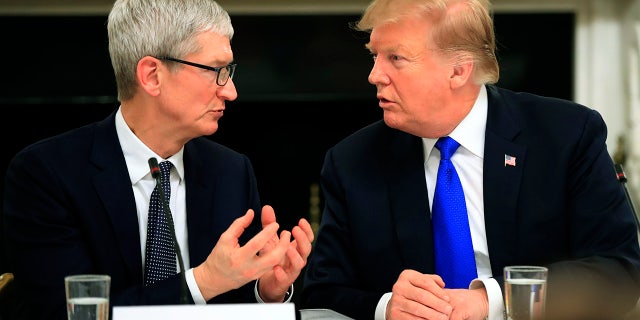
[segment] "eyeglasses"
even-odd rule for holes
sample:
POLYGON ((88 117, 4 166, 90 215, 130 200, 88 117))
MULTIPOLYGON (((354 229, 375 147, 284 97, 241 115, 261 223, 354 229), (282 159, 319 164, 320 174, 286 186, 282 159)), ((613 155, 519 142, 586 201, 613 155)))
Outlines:
POLYGON ((217 75, 216 80, 217 85, 222 86, 226 85, 229 79, 233 77, 236 67, 236 63, 231 63, 225 66, 221 67, 213 67, 192 62, 174 58, 168 57, 159 57, 158 59, 162 60, 171 61, 192 66, 207 70, 216 72, 217 75))

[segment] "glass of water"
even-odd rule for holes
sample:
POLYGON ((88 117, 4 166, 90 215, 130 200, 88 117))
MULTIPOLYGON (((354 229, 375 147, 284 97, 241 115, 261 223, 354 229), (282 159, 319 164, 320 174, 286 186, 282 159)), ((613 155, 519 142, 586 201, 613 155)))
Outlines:
POLYGON ((67 307, 68 320, 109 320, 109 303, 110 281, 110 276, 106 275, 95 275, 87 274, 85 275, 73 275, 65 277, 65 284, 67 307))
POLYGON ((544 319, 548 268, 539 266, 506 266, 504 270, 505 293, 506 315, 506 320, 533 320, 544 319))

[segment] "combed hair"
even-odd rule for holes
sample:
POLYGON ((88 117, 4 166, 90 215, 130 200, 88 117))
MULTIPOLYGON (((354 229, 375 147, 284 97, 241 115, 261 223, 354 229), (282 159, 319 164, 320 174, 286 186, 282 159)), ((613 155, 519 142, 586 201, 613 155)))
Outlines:
POLYGON ((473 81, 478 84, 495 83, 499 80, 499 67, 495 53, 496 47, 493 20, 489 10, 489 0, 374 0, 366 9, 360 20, 355 24, 355 28, 360 31, 370 32, 377 26, 389 23, 396 23, 408 16, 415 15, 428 19, 433 22, 433 28, 424 32, 430 32, 429 35, 441 52, 451 57, 463 59, 469 56, 473 57, 474 65, 473 81))
POLYGON ((136 74, 137 63, 145 56, 166 56, 181 58, 188 54, 196 52, 200 50, 196 37, 201 33, 211 31, 227 37, 231 40, 234 32, 229 15, 219 4, 211 0, 116 0, 108 18, 107 26, 109 43, 109 51, 117 85, 118 93, 118 100, 124 101, 133 97, 137 89, 136 74))

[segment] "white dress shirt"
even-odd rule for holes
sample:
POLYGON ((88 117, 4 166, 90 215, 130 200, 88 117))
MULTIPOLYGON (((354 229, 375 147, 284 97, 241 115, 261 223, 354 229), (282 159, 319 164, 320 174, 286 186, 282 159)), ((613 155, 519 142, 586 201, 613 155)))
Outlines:
MULTIPOLYGON (((207 304, 200 291, 194 277, 193 270, 190 266, 186 217, 186 207, 183 154, 184 147, 167 159, 163 159, 149 148, 134 134, 126 123, 119 108, 116 114, 115 121, 118 138, 123 151, 131 182, 136 204, 140 238, 142 263, 144 270, 147 231, 148 211, 151 194, 155 186, 155 180, 151 175, 148 163, 148 158, 155 157, 160 162, 164 160, 170 161, 175 169, 171 171, 170 177, 171 191, 169 199, 169 206, 173 219, 176 236, 185 267, 185 278, 190 292, 195 304, 207 304)), ((293 295, 293 283, 289 289, 284 302, 289 302, 293 295)), ((258 294, 258 282, 256 281, 254 291, 257 302, 264 302, 258 294)), ((180 267, 178 263, 176 272, 180 272, 180 267)))
MULTIPOLYGON (((149 148, 134 134, 126 123, 119 108, 116 114, 115 122, 118 138, 124 154, 136 203, 141 249, 142 264, 144 269, 145 259, 148 213, 150 197, 155 185, 155 180, 151 175, 147 159, 154 157, 160 162, 164 160, 171 161, 174 168, 170 174, 171 193, 168 199, 171 213, 173 218, 176 236, 179 245, 186 271, 185 276, 192 297, 196 304, 207 304, 197 285, 190 265, 186 219, 186 207, 184 174, 183 149, 167 159, 163 159, 149 148)), ((177 273, 181 268, 177 263, 177 273)))
MULTIPOLYGON (((478 277, 469 285, 470 289, 484 286, 487 291, 489 303, 489 320, 503 320, 504 305, 501 290, 496 280, 492 278, 485 228, 483 194, 483 167, 485 132, 486 126, 488 104, 486 88, 482 86, 479 95, 470 112, 449 136, 456 140, 460 145, 451 158, 463 186, 468 215, 478 277)), ((434 194, 440 157, 439 149, 433 147, 438 139, 422 138, 423 142, 425 174, 427 184, 429 200, 429 207, 431 208, 434 194)), ((375 320, 384 320, 386 316, 386 306, 391 297, 390 291, 382 297, 377 306, 375 314, 375 320)))

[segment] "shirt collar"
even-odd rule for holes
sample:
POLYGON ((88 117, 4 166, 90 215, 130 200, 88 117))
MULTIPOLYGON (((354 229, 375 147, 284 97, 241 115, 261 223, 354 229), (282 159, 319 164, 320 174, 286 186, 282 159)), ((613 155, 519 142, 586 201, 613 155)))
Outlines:
POLYGON ((184 176, 184 168, 183 157, 184 147, 178 152, 167 159, 164 159, 159 156, 148 147, 134 134, 126 123, 122 115, 121 108, 119 108, 115 116, 115 122, 117 135, 124 155, 132 185, 134 185, 142 179, 152 179, 148 163, 148 159, 152 157, 157 158, 159 162, 166 160, 171 161, 176 170, 181 181, 184 176))
MULTIPOLYGON (((484 154, 485 133, 488 111, 488 101, 486 87, 481 86, 478 96, 470 111, 467 115, 449 135, 459 143, 463 147, 483 160, 484 154)), ((438 139, 422 138, 425 156, 425 162, 438 139)))

